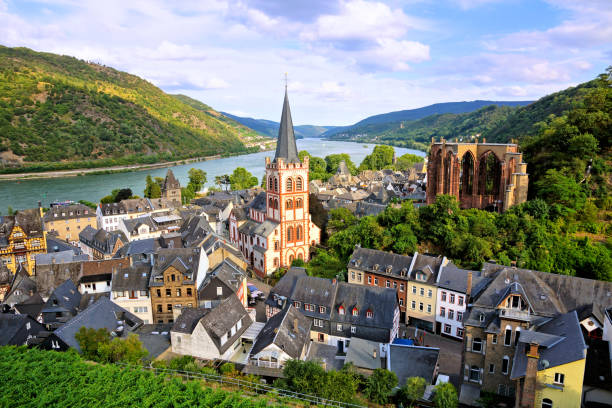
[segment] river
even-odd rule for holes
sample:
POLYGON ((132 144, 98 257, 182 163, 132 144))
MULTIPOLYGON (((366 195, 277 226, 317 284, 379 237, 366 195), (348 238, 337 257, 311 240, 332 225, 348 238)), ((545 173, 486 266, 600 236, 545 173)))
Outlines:
MULTIPOLYGON (((11 181, 0 181, 0 211, 5 215, 9 206, 15 209, 35 208, 40 200, 44 206, 49 206, 49 202, 69 200, 85 200, 97 203, 103 197, 116 188, 131 188, 134 194, 142 197, 145 184, 145 178, 149 174, 153 177, 164 177, 168 168, 153 169, 111 174, 86 175, 73 177, 11 181)), ((207 174, 207 186, 214 186, 215 175, 231 174, 236 167, 244 167, 261 181, 265 168, 265 157, 274 155, 273 151, 256 153, 213 160, 191 163, 184 165, 170 166, 183 187, 188 183, 188 169, 195 168, 204 170, 207 174)), ((350 142, 332 141, 311 138, 297 140, 298 150, 306 150, 313 156, 324 157, 330 154, 343 153, 349 154, 354 163, 358 166, 366 155, 371 153, 375 145, 350 142)), ((410 149, 394 147, 398 157, 406 153, 410 153, 425 156, 424 152, 410 149)))

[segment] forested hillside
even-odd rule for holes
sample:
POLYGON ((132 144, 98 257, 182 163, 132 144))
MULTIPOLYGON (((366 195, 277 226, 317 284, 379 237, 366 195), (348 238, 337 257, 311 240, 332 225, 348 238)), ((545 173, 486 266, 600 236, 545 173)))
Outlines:
MULTIPOLYGON (((223 115, 254 130, 262 135, 276 138, 278 134, 278 130, 280 125, 279 122, 262 119, 256 119, 245 117, 241 117, 224 112, 222 112, 223 115)), ((301 125, 297 125, 293 127, 296 138, 312 138, 321 137, 326 132, 337 127, 331 126, 301 125)))
POLYGON ((4 163, 35 163, 54 162, 48 167, 55 168, 67 167, 71 162, 87 160, 86 167, 95 166, 97 162, 112 164, 203 156, 246 151, 243 139, 256 134, 251 130, 224 117, 209 107, 204 111, 165 93, 150 83, 136 76, 107 67, 66 56, 37 52, 24 48, 9 48, 0 46, 0 149, 4 163))

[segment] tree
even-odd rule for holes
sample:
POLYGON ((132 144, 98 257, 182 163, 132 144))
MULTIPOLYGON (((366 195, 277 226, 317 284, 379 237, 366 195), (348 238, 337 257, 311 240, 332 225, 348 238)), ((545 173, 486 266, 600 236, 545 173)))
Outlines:
POLYGON ((252 188, 258 184, 257 178, 255 177, 243 167, 237 167, 234 171, 229 177, 230 184, 232 190, 239 190, 252 188))
POLYGON ((568 208, 579 209, 584 205, 586 199, 586 195, 581 186, 573 177, 569 177, 554 169, 550 169, 540 181, 536 182, 536 186, 540 197, 550 204, 560 204, 568 208))
POLYGON ((392 391, 398 382, 397 375, 393 372, 378 367, 367 380, 366 387, 364 391, 368 399, 378 404, 386 404, 392 391))
POLYGON ((106 344, 110 342, 110 336, 108 330, 104 328, 97 329, 81 327, 74 336, 78 343, 84 358, 90 360, 97 360, 99 356, 98 351, 101 344, 106 344))
POLYGON ((425 379, 421 377, 410 377, 406 379, 406 383, 398 392, 397 399, 402 405, 412 407, 416 401, 423 397, 427 383, 425 379))
POLYGON ((384 168, 389 168, 393 166, 393 158, 395 154, 393 147, 385 145, 378 145, 374 147, 373 151, 370 155, 366 156, 362 162, 359 167, 359 171, 368 170, 380 170, 384 168))
POLYGON ((406 170, 414 166, 414 164, 423 162, 424 158, 423 157, 408 153, 398 157, 395 166, 396 170, 406 170))
POLYGON ((129 188, 123 188, 125 189, 120 189, 117 193, 114 198, 114 202, 117 203, 123 200, 128 199, 132 197, 132 190, 129 188))
POLYGON ((435 387, 433 401, 436 408, 456 408, 458 405, 458 399, 457 392, 454 386, 450 383, 442 383, 435 387))
POLYGON ((199 192, 207 181, 207 173, 200 169, 192 168, 188 171, 189 181, 188 185, 191 185, 194 192, 199 192))
POLYGON ((228 175, 218 175, 220 176, 215 176, 215 184, 219 186, 220 189, 225 189, 223 190, 227 191, 229 186, 230 186, 230 176, 228 175))
POLYGON ((144 192, 144 197, 149 198, 160 198, 161 196, 161 188, 159 184, 154 181, 150 175, 147 175, 146 180, 146 184, 144 192))
POLYGON ((142 343, 136 334, 130 333, 126 339, 116 338, 109 342, 104 342, 99 344, 97 352, 101 361, 112 363, 116 362, 139 363, 148 353, 146 349, 144 349, 142 343))
POLYGON ((357 174, 357 169, 355 165, 348 154, 344 153, 340 154, 335 154, 329 155, 325 157, 326 167, 326 172, 332 175, 336 173, 338 169, 339 165, 341 161, 345 161, 345 163, 353 176, 357 174))

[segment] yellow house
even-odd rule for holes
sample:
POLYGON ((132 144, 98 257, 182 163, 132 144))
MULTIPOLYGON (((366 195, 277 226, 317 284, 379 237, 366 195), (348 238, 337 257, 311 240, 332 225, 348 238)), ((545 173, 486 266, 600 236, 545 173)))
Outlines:
POLYGON ((22 210, 17 212, 13 215, 0 217, 0 259, 11 273, 15 273, 19 263, 23 264, 29 275, 32 275, 35 269, 35 255, 46 253, 46 233, 43 225, 41 208, 22 210))
POLYGON ((82 204, 74 204, 63 206, 55 206, 45 213, 43 218, 45 229, 48 233, 56 233, 60 239, 67 241, 74 245, 78 244, 79 238, 79 233, 88 226, 96 229, 97 225, 96 211, 82 204))
POLYGON ((587 348, 585 344, 576 311, 559 315, 534 330, 521 330, 513 363, 511 378, 516 381, 516 407, 551 408, 567 408, 580 407, 583 387, 587 348))
POLYGON ((406 315, 411 326, 415 326, 432 332, 435 330, 437 289, 436 281, 441 266, 447 262, 446 258, 429 256, 415 253, 413 258, 413 262, 409 271, 409 281, 407 285, 406 315))

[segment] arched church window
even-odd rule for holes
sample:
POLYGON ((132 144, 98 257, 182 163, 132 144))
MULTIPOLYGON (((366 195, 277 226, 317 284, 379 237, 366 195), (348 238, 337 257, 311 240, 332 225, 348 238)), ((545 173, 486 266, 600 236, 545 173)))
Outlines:
POLYGON ((292 242, 293 240, 293 227, 288 227, 287 232, 287 242, 292 242))
POLYGON ((300 226, 299 225, 296 229, 296 241, 300 241, 302 238, 302 227, 300 226))
POLYGON ((286 209, 293 209, 293 202, 290 198, 289 200, 286 200, 286 209))
POLYGON ((278 192, 278 178, 274 178, 274 191, 278 192))
POLYGON ((293 190, 293 180, 292 178, 288 178, 286 182, 286 191, 288 192, 292 192, 293 190))
POLYGON ((278 209, 279 207, 279 203, 278 199, 274 199, 274 209, 278 209))
POLYGON ((301 253, 298 254, 298 259, 303 260, 303 254, 301 253))
POLYGON ((268 180, 268 184, 267 187, 268 189, 272 189, 273 185, 273 178, 270 176, 268 180))
POLYGON ((302 191, 303 185, 303 179, 300 177, 299 176, 296 180, 296 191, 302 191))
POLYGON ((296 199, 296 203, 295 208, 303 208, 303 200, 301 198, 297 198, 299 199, 296 199))

